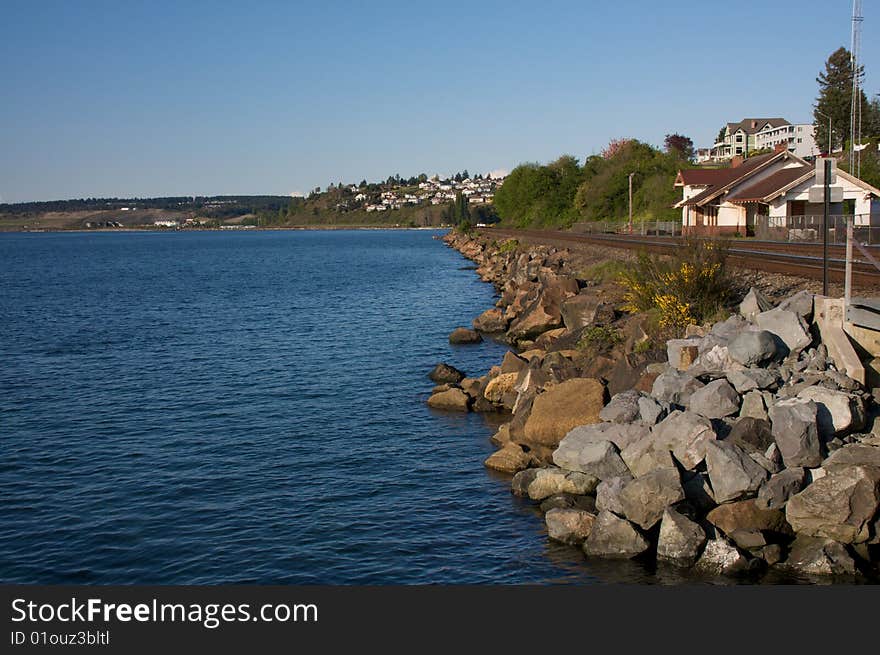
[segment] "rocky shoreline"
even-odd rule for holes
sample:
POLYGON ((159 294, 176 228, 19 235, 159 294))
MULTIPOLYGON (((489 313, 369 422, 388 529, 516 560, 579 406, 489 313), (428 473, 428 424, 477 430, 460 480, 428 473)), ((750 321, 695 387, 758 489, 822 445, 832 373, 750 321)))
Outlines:
POLYGON ((510 416, 491 439, 499 449, 486 460, 486 466, 512 475, 511 492, 540 504, 550 539, 582 548, 587 557, 634 558, 688 568, 703 575, 761 575, 771 567, 801 574, 855 581, 866 575, 875 580, 880 562, 880 424, 876 400, 865 387, 838 370, 813 321, 814 295, 802 290, 776 305, 752 288, 729 318, 710 325, 689 326, 684 336, 653 343, 643 316, 622 314, 607 291, 590 278, 570 251, 543 246, 528 246, 451 232, 443 240, 477 265, 476 273, 499 290, 498 304, 449 336, 452 343, 477 343, 484 334, 512 345, 502 362, 480 377, 472 377, 441 363, 429 375, 437 384, 427 402, 432 407, 455 411, 501 412, 510 416))

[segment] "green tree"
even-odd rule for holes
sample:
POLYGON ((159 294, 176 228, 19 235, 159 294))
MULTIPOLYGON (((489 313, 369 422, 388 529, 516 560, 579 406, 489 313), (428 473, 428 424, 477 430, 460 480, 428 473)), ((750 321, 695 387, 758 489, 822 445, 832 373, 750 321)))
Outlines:
MULTIPOLYGON (((832 135, 831 142, 833 150, 843 150, 851 139, 850 120, 852 97, 853 70, 851 55, 847 48, 841 47, 831 54, 826 62, 824 72, 820 72, 816 80, 819 86, 819 91, 814 112, 815 137, 818 147, 825 149, 829 143, 828 134, 828 116, 831 120, 832 135)), ((871 109, 864 94, 861 90, 859 100, 862 104, 862 117, 870 116, 871 109)), ((864 69, 860 67, 858 74, 863 77, 864 69)))

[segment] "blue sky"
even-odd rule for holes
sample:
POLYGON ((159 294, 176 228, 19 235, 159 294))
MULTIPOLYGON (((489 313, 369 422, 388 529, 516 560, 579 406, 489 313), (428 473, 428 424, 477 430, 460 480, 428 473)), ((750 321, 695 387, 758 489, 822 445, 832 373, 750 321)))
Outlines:
MULTIPOLYGON (((55 2, 0 0, 0 198, 5 202, 99 196, 289 194, 336 182, 385 179, 388 175, 508 169, 524 161, 548 161, 566 152, 583 159, 615 137, 635 137, 657 145, 670 132, 686 133, 698 146, 710 144, 722 124, 749 116, 782 116, 794 121, 810 121, 817 90, 815 78, 832 50, 850 44, 851 2, 571 2, 331 2, 94 2, 86 0, 55 2)), ((870 95, 880 92, 880 39, 870 38, 880 24, 880 6, 865 2, 862 55, 870 95)))

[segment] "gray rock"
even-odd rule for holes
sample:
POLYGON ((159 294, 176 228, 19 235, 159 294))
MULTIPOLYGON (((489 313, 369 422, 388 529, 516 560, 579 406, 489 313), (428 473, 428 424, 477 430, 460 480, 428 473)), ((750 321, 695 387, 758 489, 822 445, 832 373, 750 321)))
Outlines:
POLYGON ((515 474, 511 483, 513 492, 518 495, 524 495, 535 501, 540 501, 555 495, 564 493, 576 495, 586 495, 592 493, 598 485, 599 479, 580 472, 563 470, 556 468, 542 468, 540 469, 528 469, 515 474))
POLYGON ((844 446, 834 451, 822 464, 824 469, 829 470, 836 468, 859 465, 872 466, 880 468, 880 447, 870 445, 862 443, 852 443, 844 446))
POLYGON ((868 466, 852 466, 829 471, 827 475, 809 484, 803 491, 790 497, 786 506, 786 518, 794 530, 807 536, 828 538, 843 543, 862 543, 871 539, 871 524, 880 504, 880 469, 868 466))
POLYGON ((716 438, 715 433, 709 420, 693 412, 676 410, 651 429, 655 442, 655 448, 663 450, 671 450, 677 459, 687 469, 692 469, 704 460, 706 452, 706 444, 716 438))
POLYGON ((599 416, 603 421, 618 423, 633 423, 640 417, 639 404, 642 394, 638 390, 632 389, 614 395, 606 406, 600 411, 599 416))
POLYGON ((621 491, 618 500, 623 509, 625 517, 642 528, 647 530, 651 528, 662 518, 664 510, 671 505, 681 501, 685 498, 677 468, 659 468, 651 471, 629 482, 621 491))
POLYGON ((829 539, 811 537, 803 535, 798 535, 792 544, 788 557, 780 567, 812 575, 853 575, 857 573, 855 563, 843 544, 829 539))
POLYGON ((728 346, 728 355, 735 361, 745 366, 755 366, 781 358, 785 355, 785 349, 780 347, 780 339, 770 332, 765 330, 758 331, 746 331, 742 332, 732 339, 728 346))
POLYGON ((646 551, 651 546, 645 538, 629 521, 623 519, 608 511, 603 511, 597 516, 590 533, 584 543, 583 548, 587 555, 608 558, 633 558, 646 551))
POLYGON ((806 470, 800 467, 786 469, 772 476, 761 485, 755 503, 757 508, 771 510, 783 508, 790 497, 799 492, 804 488, 806 481, 806 470))
POLYGON ((465 378, 465 374, 456 368, 446 363, 438 363, 432 370, 428 376, 431 380, 438 384, 451 383, 458 383, 465 378))
POLYGON ((576 449, 570 447, 571 442, 565 443, 565 438, 553 455, 553 462, 558 466, 572 471, 576 471, 590 475, 600 480, 616 477, 629 473, 626 465, 620 456, 617 449, 613 443, 607 440, 590 443, 576 449))
POLYGON ((599 511, 609 511, 621 515, 625 513, 622 505, 619 500, 620 493, 623 489, 632 479, 631 475, 620 476, 602 481, 598 486, 596 490, 596 509, 599 511))
POLYGON ((751 567, 749 561, 746 556, 724 538, 720 537, 708 541, 700 558, 695 565, 696 570, 705 574, 714 575, 733 575, 748 571, 751 567))
POLYGON ((666 415, 667 410, 651 397, 643 396, 638 399, 639 414, 641 422, 649 426, 655 425, 661 419, 666 415))
POLYGON ((575 453, 587 445, 601 441, 611 441, 620 451, 632 443, 642 440, 649 432, 649 427, 641 424, 597 423, 575 427, 566 434, 560 442, 558 449, 570 450, 575 453))
POLYGON ((762 330, 766 330, 778 336, 785 344, 791 353, 797 353, 810 344, 812 340, 809 334, 807 326, 803 319, 794 312, 778 308, 757 314, 755 321, 762 330))
POLYGON ((709 441, 706 446, 706 460, 709 479, 713 489, 716 502, 722 503, 736 499, 757 491, 767 476, 767 471, 751 459, 746 452, 734 444, 724 441, 709 441))
POLYGON ((684 406, 692 393, 705 385, 690 374, 673 369, 668 369, 658 376, 653 383, 651 395, 658 401, 684 406))
POLYGON ((689 411, 696 413, 707 418, 721 418, 739 413, 741 400, 739 395, 725 379, 720 379, 709 383, 692 393, 687 404, 689 411))
POLYGON ((456 411, 468 412, 471 404, 472 400, 462 389, 455 387, 432 394, 427 401, 428 406, 437 409, 456 411))
POLYGON ((743 299, 739 306, 739 314, 749 321, 754 321, 755 317, 760 313, 771 309, 773 305, 765 295, 753 287, 752 287, 743 299))
POLYGON ((747 368, 727 372, 726 377, 739 394, 743 394, 749 391, 767 389, 776 386, 779 381, 778 375, 773 371, 762 368, 747 368))
POLYGON ((630 445, 619 454, 633 476, 638 477, 659 468, 676 468, 671 453, 667 450, 655 448, 655 441, 649 434, 645 439, 630 445))
POLYGON ((744 394, 739 416, 765 420, 768 418, 764 400, 762 394, 758 392, 749 392, 744 394))
POLYGON ((775 462, 768 458, 763 454, 759 452, 748 452, 749 457, 771 475, 780 472, 782 465, 775 462))
POLYGON ((657 559, 671 561, 688 566, 696 562, 706 541, 706 534, 702 527, 670 507, 665 510, 661 521, 657 549, 657 559))
POLYGON ((726 342, 732 339, 741 332, 749 328, 748 322, 739 315, 733 314, 724 321, 714 324, 710 330, 710 334, 726 342))
POLYGON ((554 508, 546 512, 545 519, 549 537, 554 540, 573 545, 581 545, 591 532, 597 515, 583 510, 554 508))
POLYGON ((861 399, 857 396, 818 386, 813 386, 800 391, 796 397, 812 400, 817 404, 818 416, 819 435, 824 439, 831 439, 836 434, 841 434, 851 430, 857 430, 864 427, 865 415, 861 399))
POLYGON ((805 290, 797 293, 782 301, 779 305, 779 309, 793 312, 802 318, 805 322, 809 323, 812 319, 813 313, 814 295, 805 290))
POLYGON ((818 418, 818 407, 812 400, 794 398, 779 401, 770 407, 768 414, 772 425, 772 432, 786 467, 817 467, 822 461, 822 455, 817 422, 818 418))
POLYGON ((673 368, 682 371, 686 370, 699 356, 699 339, 672 339, 667 341, 667 357, 669 365, 673 368))
POLYGON ((769 421, 748 417, 741 417, 734 424, 725 440, 740 446, 747 452, 754 452, 765 453, 770 446, 774 444, 774 439, 769 421))
POLYGON ((595 497, 589 496, 581 496, 569 494, 557 494, 546 499, 540 503, 540 510, 545 514, 552 509, 571 509, 582 510, 592 514, 597 514, 595 497))

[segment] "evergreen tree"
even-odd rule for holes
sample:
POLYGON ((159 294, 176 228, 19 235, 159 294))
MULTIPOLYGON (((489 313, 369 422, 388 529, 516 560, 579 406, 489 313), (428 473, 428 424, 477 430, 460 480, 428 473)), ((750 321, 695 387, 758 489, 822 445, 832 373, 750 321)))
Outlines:
MULTIPOLYGON (((828 116, 831 120, 832 138, 831 137, 832 150, 837 151, 846 148, 851 137, 850 130, 850 119, 852 99, 853 68, 850 52, 842 46, 830 55, 825 65, 825 71, 820 73, 816 80, 819 85, 819 92, 814 113, 815 137, 818 148, 825 150, 829 142, 828 133, 828 116)), ((862 105, 863 126, 865 117, 870 117, 870 107, 864 94, 860 89, 860 101, 862 105)), ((858 74, 863 77, 865 71, 860 67, 858 74)))

